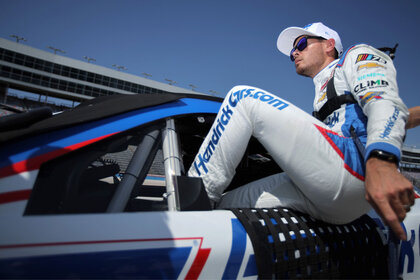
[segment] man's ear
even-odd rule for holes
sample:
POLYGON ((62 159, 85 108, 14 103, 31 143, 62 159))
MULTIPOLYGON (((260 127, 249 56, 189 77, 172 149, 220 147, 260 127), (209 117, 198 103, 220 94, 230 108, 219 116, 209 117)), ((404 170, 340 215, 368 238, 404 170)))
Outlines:
POLYGON ((333 38, 329 38, 331 39, 326 40, 326 49, 327 53, 328 53, 332 52, 334 56, 335 50, 335 40, 333 38))

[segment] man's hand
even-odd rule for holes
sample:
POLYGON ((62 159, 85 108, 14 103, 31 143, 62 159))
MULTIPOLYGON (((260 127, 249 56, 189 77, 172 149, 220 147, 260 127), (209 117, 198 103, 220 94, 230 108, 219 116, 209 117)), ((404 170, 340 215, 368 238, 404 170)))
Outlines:
POLYGON ((410 207, 414 204, 414 190, 412 184, 397 170, 397 166, 393 163, 371 157, 366 163, 366 172, 365 181, 366 199, 383 219, 387 225, 391 227, 396 236, 403 240, 406 240, 406 235, 400 223, 404 220, 406 213, 410 211, 410 207))

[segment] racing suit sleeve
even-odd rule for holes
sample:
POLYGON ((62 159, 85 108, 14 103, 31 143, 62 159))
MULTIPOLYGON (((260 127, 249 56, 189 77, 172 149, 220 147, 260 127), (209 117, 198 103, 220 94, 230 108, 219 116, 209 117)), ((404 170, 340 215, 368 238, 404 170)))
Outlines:
POLYGON ((345 78, 350 87, 355 98, 358 102, 368 119, 367 128, 367 139, 365 157, 365 163, 368 158, 372 150, 379 149, 393 154, 400 159, 402 145, 405 134, 405 126, 408 116, 408 111, 398 94, 398 88, 396 78, 396 70, 390 57, 384 53, 368 45, 356 45, 348 50, 341 61, 345 78))

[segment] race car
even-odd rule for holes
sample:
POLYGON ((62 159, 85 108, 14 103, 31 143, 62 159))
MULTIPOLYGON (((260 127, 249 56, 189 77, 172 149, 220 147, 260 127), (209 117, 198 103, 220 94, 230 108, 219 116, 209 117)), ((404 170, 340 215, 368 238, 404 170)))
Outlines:
MULTIPOLYGON (((117 95, 97 98, 83 103, 73 109, 56 114, 45 108, 2 117, 0 123, 0 278, 60 278, 216 279, 299 278, 389 278, 420 279, 420 273, 420 207, 418 201, 412 208, 403 225, 407 232, 408 241, 398 241, 373 211, 346 225, 333 225, 318 221, 305 214, 283 208, 257 209, 213 209, 200 178, 187 177, 186 173, 211 126, 223 100, 212 96, 168 93, 149 95, 117 95)), ((282 171, 259 142, 252 138, 227 192, 249 182, 282 171)))

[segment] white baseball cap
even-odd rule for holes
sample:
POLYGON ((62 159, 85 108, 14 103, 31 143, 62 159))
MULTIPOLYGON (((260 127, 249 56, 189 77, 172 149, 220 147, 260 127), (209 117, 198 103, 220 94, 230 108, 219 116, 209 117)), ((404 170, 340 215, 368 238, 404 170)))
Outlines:
POLYGON ((327 39, 333 38, 335 41, 335 48, 338 52, 338 56, 341 56, 343 52, 343 48, 340 37, 337 32, 331 29, 320 22, 309 24, 302 28, 300 27, 291 27, 287 28, 281 32, 278 38, 277 43, 277 48, 283 53, 288 56, 290 55, 290 51, 292 50, 295 39, 303 35, 318 36, 327 39))

